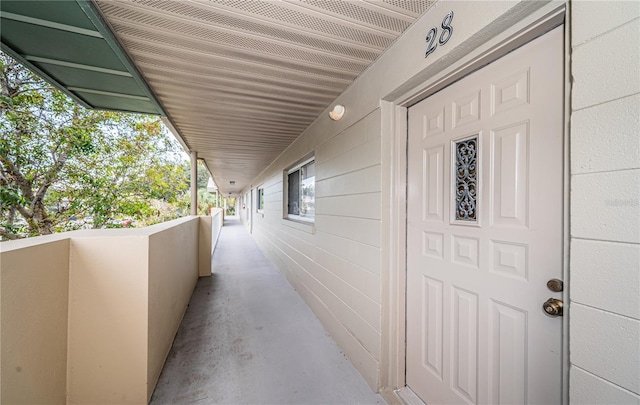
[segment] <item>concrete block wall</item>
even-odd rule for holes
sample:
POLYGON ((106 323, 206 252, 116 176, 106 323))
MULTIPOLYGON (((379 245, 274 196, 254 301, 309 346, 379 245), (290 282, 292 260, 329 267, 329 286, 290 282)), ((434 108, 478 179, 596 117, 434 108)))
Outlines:
POLYGON ((571 165, 570 328, 570 402, 576 404, 640 404, 640 70, 640 2, 601 1, 597 2, 571 1, 571 72, 573 83, 571 106, 571 165))

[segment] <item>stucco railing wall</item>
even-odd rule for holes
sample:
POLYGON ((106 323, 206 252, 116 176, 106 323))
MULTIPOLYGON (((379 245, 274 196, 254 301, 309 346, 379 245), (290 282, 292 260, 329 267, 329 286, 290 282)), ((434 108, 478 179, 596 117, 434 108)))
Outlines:
POLYGON ((200 236, 199 240, 201 253, 200 258, 200 277, 210 276, 212 271, 211 264, 211 257, 216 246, 224 221, 224 212, 222 208, 212 208, 208 217, 201 217, 200 228, 200 236), (209 254, 205 254, 208 250, 209 254))
MULTIPOLYGON (((209 223, 210 217, 203 217, 198 223, 190 222, 188 227, 174 227, 152 235, 149 239, 149 290, 148 324, 147 328, 148 340, 147 399, 150 399, 158 379, 176 333, 196 284, 199 273, 199 239, 199 229, 204 221, 209 223), (170 248, 174 246, 181 246, 180 250, 170 248)), ((211 257, 209 254, 209 272, 211 257)))
POLYGON ((0 374, 0 403, 146 404, 151 396, 199 275, 211 274, 211 242, 214 234, 212 217, 189 217, 142 229, 82 231, 0 244, 0 308, 2 315, 0 330, 0 350, 2 363, 0 374))
POLYGON ((66 389, 67 329, 69 264, 69 239, 57 240, 51 237, 41 237, 40 243, 34 244, 32 240, 12 243, 15 249, 4 250, 4 242, 0 246, 0 404, 65 404, 66 389))
POLYGON ((224 210, 221 208, 214 208, 211 210, 212 226, 212 232, 211 254, 215 249, 224 221, 224 210))
POLYGON ((71 239, 69 291, 69 335, 67 379, 68 385, 68 403, 75 404, 104 403, 144 403, 146 399, 147 355, 147 324, 149 296, 147 287, 150 281, 149 250, 149 235, 142 235, 95 236, 71 239))

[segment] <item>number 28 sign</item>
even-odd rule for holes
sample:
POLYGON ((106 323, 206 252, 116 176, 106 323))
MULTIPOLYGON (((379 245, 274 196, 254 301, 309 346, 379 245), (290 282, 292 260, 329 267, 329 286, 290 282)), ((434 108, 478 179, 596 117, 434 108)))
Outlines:
POLYGON ((425 58, 435 51, 438 45, 442 46, 448 42, 451 37, 453 32, 453 28, 451 24, 454 16, 453 11, 451 11, 445 15, 442 21, 440 26, 442 30, 438 38, 438 27, 432 27, 428 32, 426 36, 426 42, 428 43, 425 55, 425 58))

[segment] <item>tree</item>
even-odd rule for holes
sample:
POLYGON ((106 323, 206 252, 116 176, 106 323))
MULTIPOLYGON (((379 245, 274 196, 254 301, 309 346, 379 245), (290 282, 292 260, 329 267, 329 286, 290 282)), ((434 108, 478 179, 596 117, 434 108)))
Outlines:
POLYGON ((208 183, 210 176, 210 174, 203 162, 200 160, 198 160, 197 167, 197 188, 200 189, 207 188, 208 183))
MULTIPOLYGON (((211 209, 216 205, 216 199, 212 193, 208 192, 207 187, 210 176, 210 174, 203 162, 198 159, 197 166, 197 192, 198 196, 197 213, 199 215, 209 215, 211 209)), ((190 192, 184 194, 177 205, 185 212, 190 212, 191 198, 190 192)), ((191 175, 191 169, 190 162, 185 162, 182 167, 187 178, 190 183, 191 175)))
POLYGON ((37 77, 11 58, 0 53, 0 236, 4 239, 49 234, 55 231, 75 229, 86 224, 79 218, 87 218, 95 228, 109 226, 118 217, 142 218, 153 213, 152 199, 175 202, 188 187, 177 143, 171 138, 156 117, 85 109, 37 77))

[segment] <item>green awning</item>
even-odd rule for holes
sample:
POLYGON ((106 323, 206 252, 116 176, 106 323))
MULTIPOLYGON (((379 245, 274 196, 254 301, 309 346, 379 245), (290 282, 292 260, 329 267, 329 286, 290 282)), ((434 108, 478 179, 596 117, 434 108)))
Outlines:
POLYGON ((2 50, 12 56, 73 98, 85 106, 93 108, 164 115, 164 111, 91 2, 87 0, 12 1, 2 0, 0 4, 0 41, 2 50))

